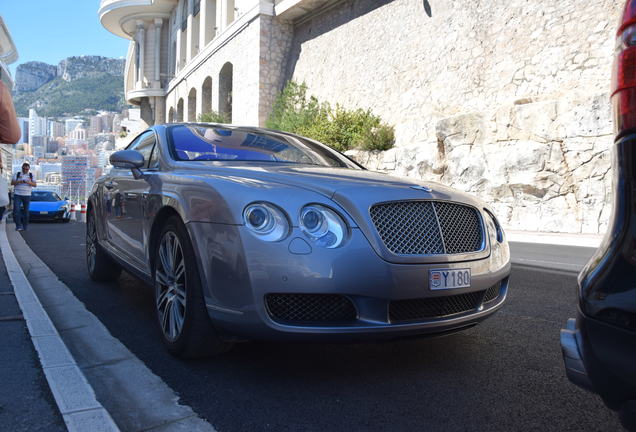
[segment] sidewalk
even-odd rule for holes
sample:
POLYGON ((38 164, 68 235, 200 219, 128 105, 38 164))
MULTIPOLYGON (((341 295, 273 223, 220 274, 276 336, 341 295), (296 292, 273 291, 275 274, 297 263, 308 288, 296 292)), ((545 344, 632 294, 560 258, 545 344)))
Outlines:
MULTIPOLYGON (((41 367, 19 307, 0 251, 0 332, 2 336, 2 342, 0 346, 0 381, 2 389, 0 393, 0 430, 7 431, 65 431, 66 427, 56 405, 41 367)), ((0 223, 0 229, 4 229, 4 225, 0 223)))
POLYGON ((554 233, 513 230, 507 230, 503 228, 509 242, 546 244, 568 246, 574 246, 595 248, 599 247, 604 235, 590 234, 554 233))

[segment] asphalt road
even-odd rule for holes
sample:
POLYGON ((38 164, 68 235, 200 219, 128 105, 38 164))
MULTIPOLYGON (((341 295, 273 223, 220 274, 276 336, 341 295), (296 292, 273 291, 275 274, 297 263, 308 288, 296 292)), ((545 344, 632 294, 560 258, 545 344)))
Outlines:
POLYGON ((510 246, 513 263, 526 267, 537 267, 578 273, 584 266, 592 256, 596 250, 595 248, 570 246, 564 245, 550 245, 534 243, 511 242, 510 246))
POLYGON ((29 245, 107 327, 113 336, 119 339, 181 396, 181 402, 190 406, 220 431, 468 431, 621 431, 616 415, 605 408, 597 397, 570 384, 564 375, 559 345, 559 329, 575 311, 575 274, 516 265, 513 271, 508 303, 500 312, 478 326, 458 334, 444 337, 370 344, 290 344, 253 342, 240 344, 224 356, 202 361, 184 361, 173 358, 163 349, 154 321, 151 292, 143 283, 125 273, 114 283, 94 283, 88 279, 84 264, 84 224, 32 224, 23 235, 29 245))

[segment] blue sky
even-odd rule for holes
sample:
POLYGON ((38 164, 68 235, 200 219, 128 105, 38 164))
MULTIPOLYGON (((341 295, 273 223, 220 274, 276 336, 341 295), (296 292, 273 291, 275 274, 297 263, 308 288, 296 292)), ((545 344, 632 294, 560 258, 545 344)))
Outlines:
POLYGON ((0 0, 0 11, 19 53, 19 59, 10 66, 13 76, 17 65, 30 61, 40 61, 55 65, 65 57, 84 55, 99 55, 116 58, 126 57, 128 41, 110 33, 101 26, 98 17, 99 0, 0 0))

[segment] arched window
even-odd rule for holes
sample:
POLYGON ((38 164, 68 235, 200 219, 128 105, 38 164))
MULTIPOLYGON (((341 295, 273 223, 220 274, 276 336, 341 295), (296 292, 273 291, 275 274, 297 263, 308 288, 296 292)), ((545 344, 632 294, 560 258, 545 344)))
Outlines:
POLYGON ((202 101, 202 114, 208 113, 212 111, 212 78, 207 76, 203 83, 202 88, 202 95, 201 93, 202 101))
POLYGON ((191 122, 196 121, 196 89, 192 88, 189 93, 188 96, 188 102, 187 121, 191 122))
POLYGON ((233 65, 228 62, 222 68, 219 74, 219 113, 225 117, 232 124, 232 102, 233 80, 233 65))
POLYGON ((183 122, 184 120, 184 103, 183 98, 180 98, 177 105, 177 122, 183 122))
POLYGON ((174 108, 172 107, 169 109, 168 120, 169 123, 173 123, 175 120, 175 115, 174 108))

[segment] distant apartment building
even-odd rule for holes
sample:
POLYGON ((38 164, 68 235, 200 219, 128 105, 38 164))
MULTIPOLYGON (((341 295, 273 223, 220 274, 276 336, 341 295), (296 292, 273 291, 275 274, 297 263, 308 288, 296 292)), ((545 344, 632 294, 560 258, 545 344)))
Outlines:
POLYGON ((62 170, 62 164, 60 163, 41 162, 39 165, 39 175, 38 179, 43 180, 49 181, 48 176, 52 174, 60 174, 62 170))
POLYGON ((29 129, 29 119, 26 117, 18 117, 18 121, 20 128, 21 132, 21 136, 20 139, 17 144, 21 144, 28 143, 29 129))
POLYGON ((48 136, 52 138, 57 138, 66 136, 65 135, 65 124, 61 122, 52 120, 48 122, 48 136))
POLYGON ((88 136, 93 136, 98 134, 102 132, 102 120, 99 116, 95 115, 90 117, 88 132, 88 136))
POLYGON ((64 136, 68 137, 70 136, 72 131, 78 126, 82 127, 84 122, 82 119, 78 119, 72 118, 74 119, 66 119, 65 122, 65 131, 64 136))
POLYGON ((35 109, 29 109, 29 142, 31 145, 31 137, 36 136, 47 136, 47 131, 48 121, 46 117, 40 117, 37 113, 35 109))
POLYGON ((44 191, 51 192, 55 193, 63 199, 64 198, 62 185, 58 183, 40 182, 38 184, 37 190, 40 191, 44 191))
POLYGON ((88 158, 87 156, 63 156, 61 165, 62 187, 62 191, 64 195, 74 198, 84 199, 87 195, 87 175, 89 167, 88 158))
POLYGON ((36 135, 30 137, 30 141, 29 143, 31 150, 31 154, 36 158, 43 158, 45 153, 47 152, 48 139, 49 137, 45 135, 36 135))
POLYGON ((86 140, 88 135, 86 129, 82 128, 79 124, 71 132, 69 136, 71 139, 78 140, 86 140))
POLYGON ((60 172, 56 172, 52 173, 48 173, 45 177, 45 181, 48 183, 59 184, 61 185, 62 181, 62 177, 60 172))
POLYGON ((58 138, 54 138, 48 137, 46 149, 46 153, 50 154, 57 153, 59 149, 59 143, 58 138))

